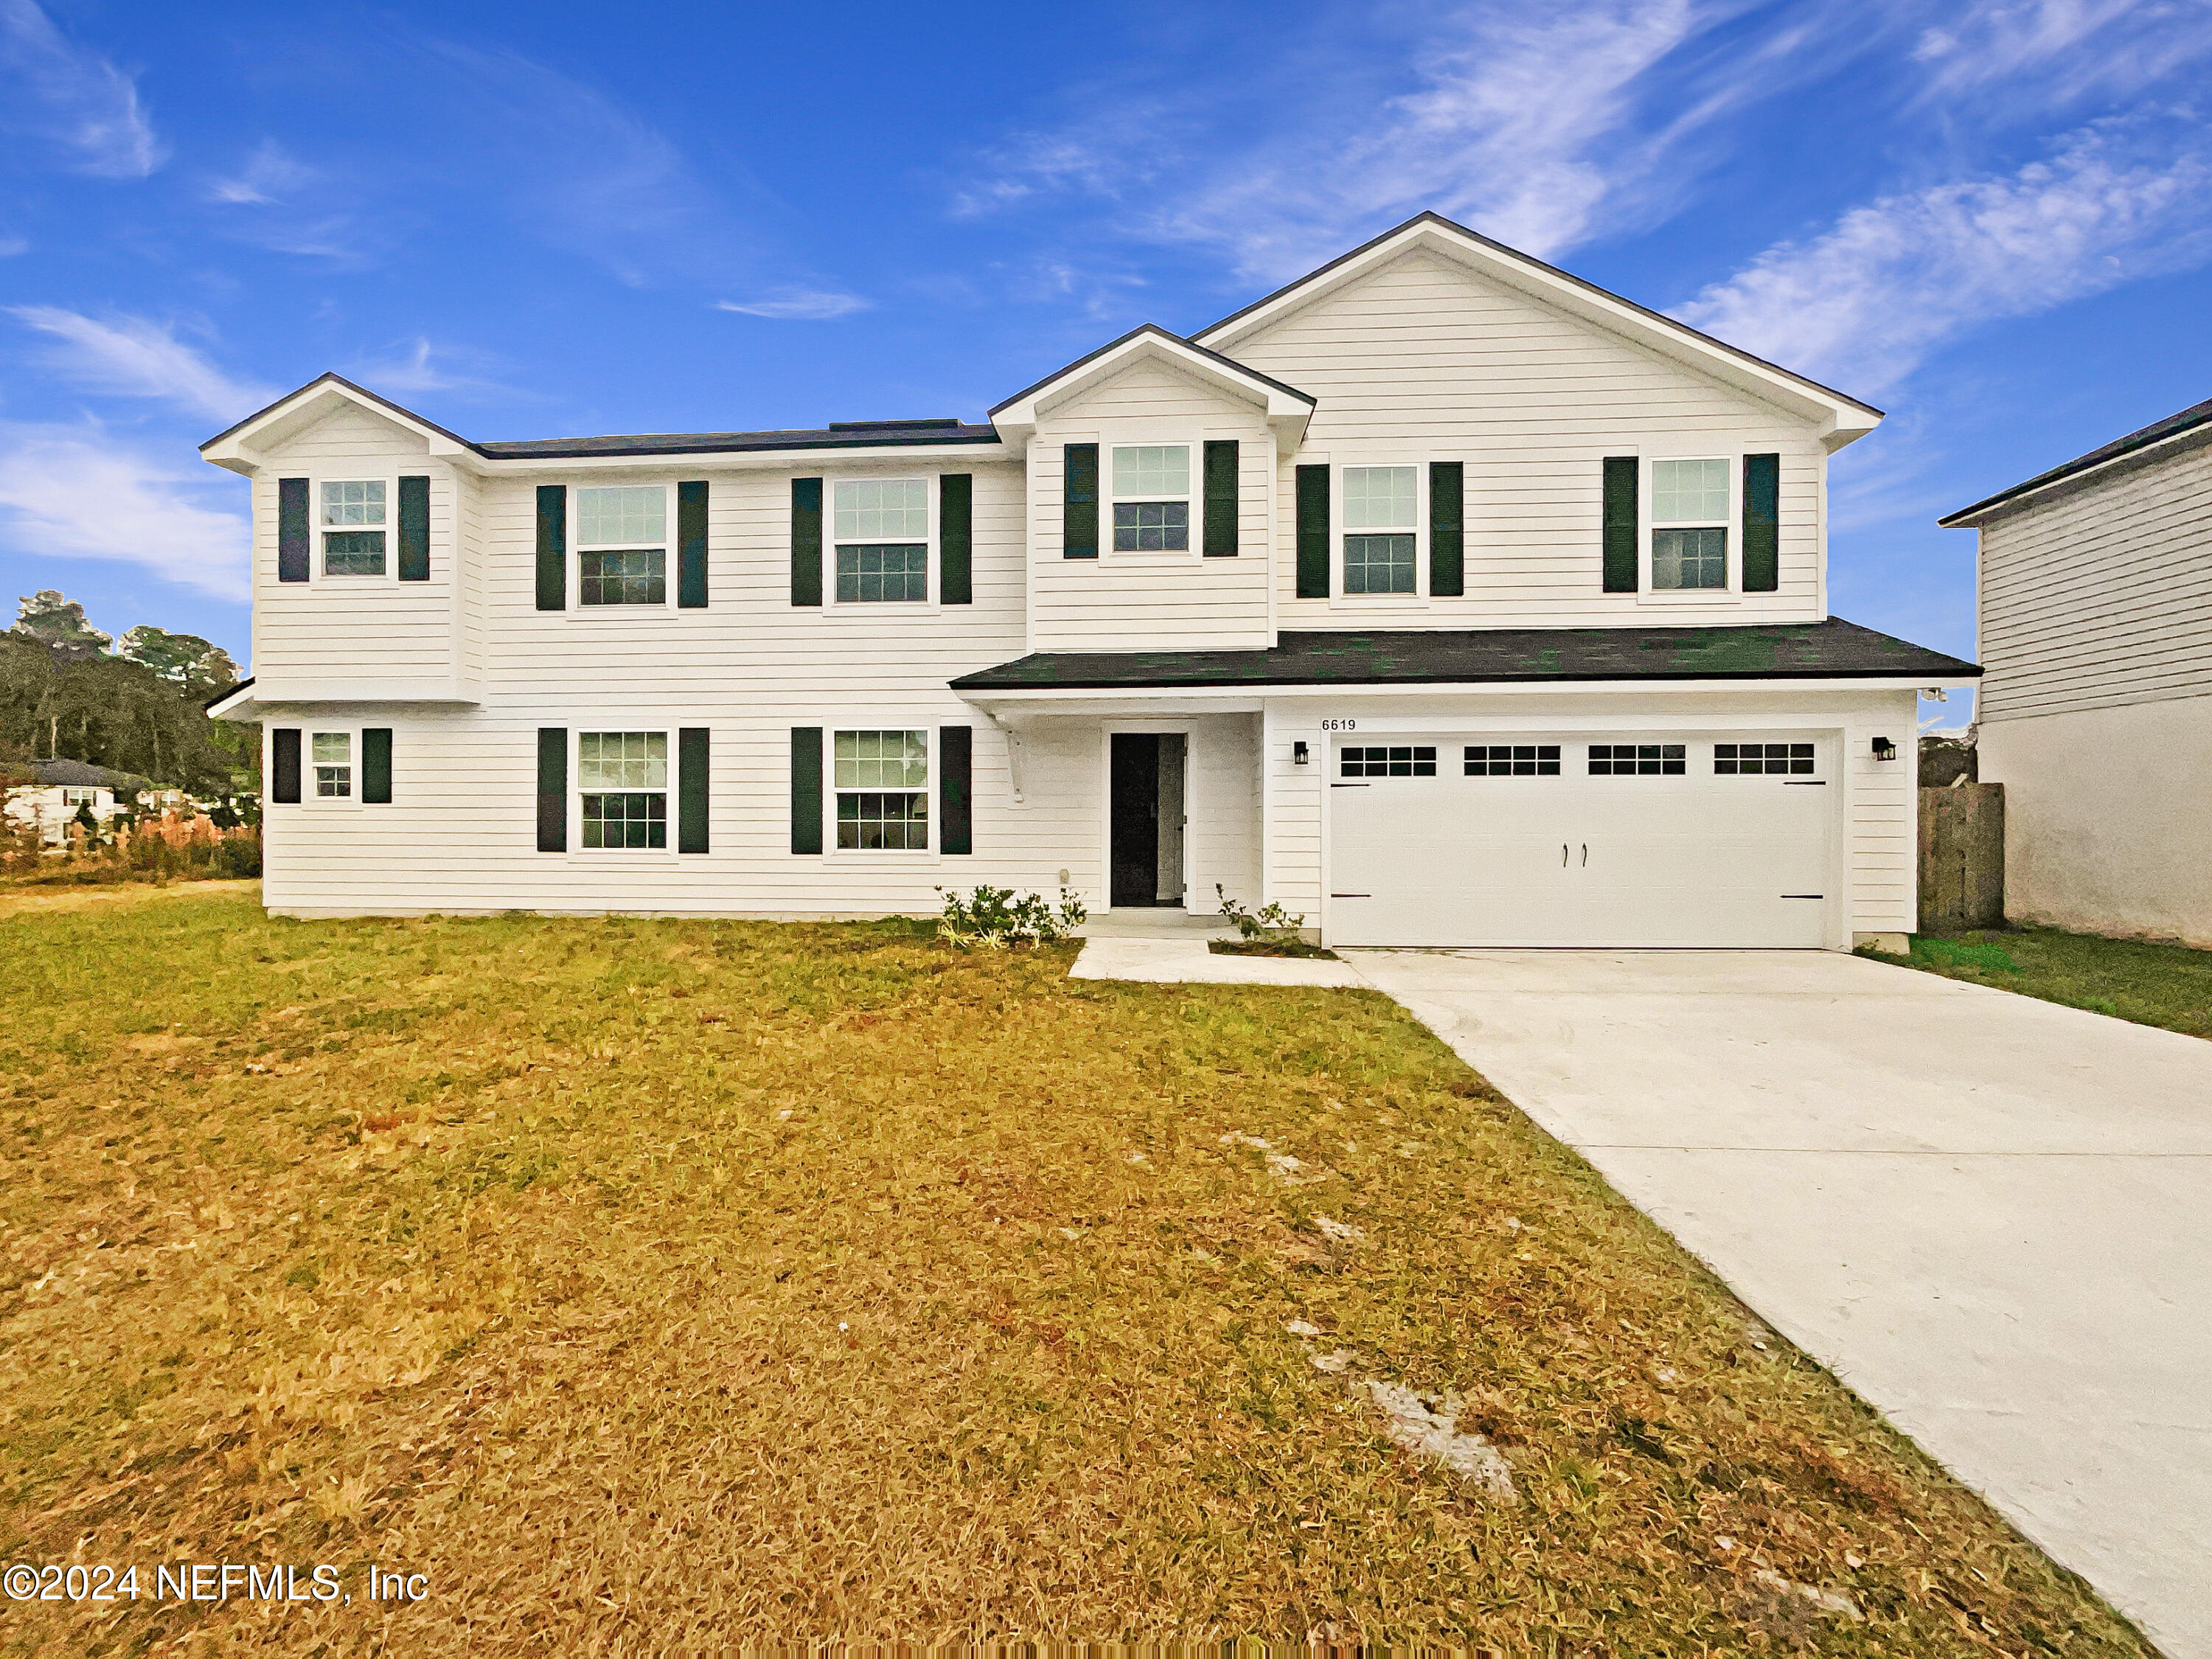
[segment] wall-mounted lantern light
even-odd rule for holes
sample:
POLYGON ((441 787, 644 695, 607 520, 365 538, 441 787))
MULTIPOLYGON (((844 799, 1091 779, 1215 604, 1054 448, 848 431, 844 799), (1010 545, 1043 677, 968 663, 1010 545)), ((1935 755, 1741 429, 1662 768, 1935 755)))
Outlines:
POLYGON ((1306 741, 1299 740, 1293 743, 1292 760, 1294 764, 1302 766, 1309 763, 1310 757, 1309 744, 1306 741))
POLYGON ((1898 751, 1895 743, 1888 737, 1875 737, 1872 741, 1872 751, 1875 758, 1879 761, 1893 761, 1897 758, 1898 751))

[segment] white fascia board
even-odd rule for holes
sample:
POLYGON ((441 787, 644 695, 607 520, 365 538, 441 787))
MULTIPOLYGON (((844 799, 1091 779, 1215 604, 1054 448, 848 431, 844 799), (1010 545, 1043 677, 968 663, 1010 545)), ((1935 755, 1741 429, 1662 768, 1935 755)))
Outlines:
POLYGON ((1035 716, 1049 711, 1079 714, 1124 712, 1114 705, 1158 711, 1162 704, 1188 704, 1194 712, 1251 712, 1265 703, 1397 698, 1601 696, 1644 697, 1822 696, 1915 693, 1931 687, 1972 686, 1979 681, 1964 677, 1944 679, 1841 677, 1838 678, 1744 680, 1561 680, 1497 682, 1440 682, 1379 684, 1065 689, 959 691, 962 699, 988 711, 1035 716))
MULTIPOLYGON (((451 678, 401 678, 257 677, 248 693, 254 706, 264 710, 272 705, 403 703, 446 707, 474 707, 481 702, 480 690, 471 684, 451 678)), ((209 711, 212 716, 228 718, 257 718, 241 714, 227 702, 209 711)))
POLYGON ((912 445, 802 449, 720 451, 688 451, 681 453, 503 457, 473 456, 473 469, 483 475, 574 475, 584 470, 682 471, 711 467, 716 471, 788 471, 793 468, 825 469, 842 465, 866 466, 879 471, 893 462, 1010 461, 1017 457, 1005 444, 912 445))
POLYGON ((1341 263, 1192 337, 1195 344, 1231 354, 1237 342, 1419 248, 1455 261, 1557 310, 1563 311, 1812 421, 1823 444, 1832 453, 1874 429, 1882 417, 1879 411, 1749 356, 1534 260, 1425 218, 1407 226, 1341 263))
POLYGON ((994 412, 990 418, 1012 453, 1024 454, 1042 415, 1078 397, 1140 358, 1154 356, 1261 410, 1275 440, 1279 456, 1291 454, 1302 443, 1315 404, 1255 373, 1224 362, 1166 333, 1148 329, 1077 365, 994 412))

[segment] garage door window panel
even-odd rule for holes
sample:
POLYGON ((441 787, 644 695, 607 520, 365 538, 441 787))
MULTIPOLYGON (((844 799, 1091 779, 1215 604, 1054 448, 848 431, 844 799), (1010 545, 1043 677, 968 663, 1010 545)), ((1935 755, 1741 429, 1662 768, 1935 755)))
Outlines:
POLYGON ((1714 773, 1718 775, 1813 775, 1817 769, 1813 743, 1715 744, 1714 773))
POLYGON ((1374 745, 1345 748, 1340 754, 1340 775, 1347 778, 1407 777, 1432 777, 1437 775, 1437 749, 1431 745, 1374 745))
POLYGON ((1681 776, 1686 775, 1686 745, 1680 744, 1615 744, 1589 745, 1587 762, 1590 776, 1681 776))
POLYGON ((1561 746, 1557 744, 1472 744, 1465 747, 1463 759, 1465 776, 1558 776, 1561 775, 1561 746))

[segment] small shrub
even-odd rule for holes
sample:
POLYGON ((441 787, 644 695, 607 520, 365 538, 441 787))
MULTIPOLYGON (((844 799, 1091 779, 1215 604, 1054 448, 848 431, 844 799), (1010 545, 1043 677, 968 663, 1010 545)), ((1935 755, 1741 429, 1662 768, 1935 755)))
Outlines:
POLYGON ((1227 898, 1223 886, 1218 883, 1216 889, 1221 915, 1235 925, 1245 943, 1288 951, 1297 947, 1308 946, 1303 933, 1305 918, 1303 914, 1293 915, 1285 911, 1279 902, 1273 902, 1255 913, 1227 898))
POLYGON ((958 949, 995 949, 1027 945, 1048 945, 1062 941, 1087 919, 1087 909, 1073 892, 1062 887, 1058 905, 1034 892, 1017 897, 1012 890, 980 884, 965 897, 957 890, 937 890, 945 894, 945 907, 939 923, 939 936, 958 949))

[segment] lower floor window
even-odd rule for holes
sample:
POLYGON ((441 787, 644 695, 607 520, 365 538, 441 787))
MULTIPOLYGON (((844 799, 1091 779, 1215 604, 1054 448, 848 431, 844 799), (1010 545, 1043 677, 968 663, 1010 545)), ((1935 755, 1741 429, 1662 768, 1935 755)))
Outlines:
POLYGON ((1411 534, 1358 534, 1345 536, 1344 592, 1348 594, 1415 592, 1415 537, 1411 534))
POLYGON ((580 603, 586 606, 627 605, 661 605, 665 603, 665 549, 581 552, 579 556, 580 603))
POLYGON ((1467 745, 1464 751, 1464 772, 1465 775, 1519 776, 1557 776, 1561 771, 1559 744, 1508 744, 1467 745))
POLYGON ((1436 776, 1436 748, 1425 745, 1345 747, 1340 753, 1340 773, 1345 777, 1436 776))
POLYGON ((348 732, 316 732, 312 735, 311 755, 314 773, 315 795, 319 799, 349 799, 351 795, 351 734, 348 732))
POLYGON ((1590 744, 1587 752, 1589 775, 1684 775, 1686 772, 1686 744, 1590 744))
POLYGON ((927 544, 872 544, 836 546, 836 597, 839 602, 922 602, 927 599, 927 544))
POLYGON ((1720 528, 1658 531, 1653 532, 1652 586, 1655 590, 1716 589, 1726 587, 1726 529, 1720 528))
POLYGON ((836 733, 832 782, 836 793, 837 845, 841 849, 927 851, 929 846, 927 735, 922 731, 852 731, 836 733))
POLYGON ((1813 743, 1738 744, 1715 744, 1715 774, 1718 775, 1812 775, 1815 769, 1813 743))
POLYGON ((582 809, 582 845, 586 848, 665 848, 668 736, 661 732, 586 732, 578 734, 578 775, 582 809))

